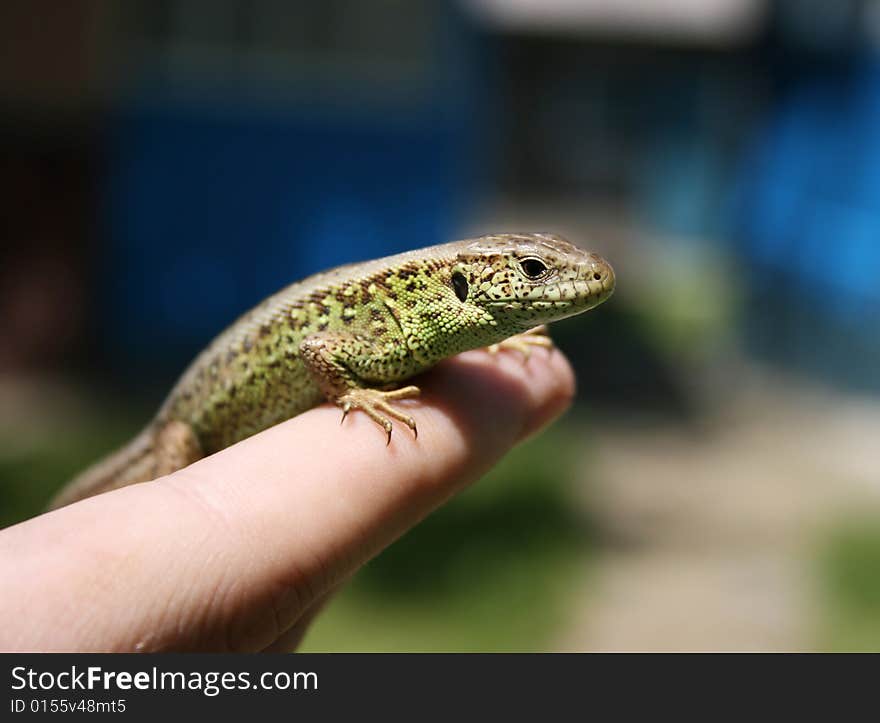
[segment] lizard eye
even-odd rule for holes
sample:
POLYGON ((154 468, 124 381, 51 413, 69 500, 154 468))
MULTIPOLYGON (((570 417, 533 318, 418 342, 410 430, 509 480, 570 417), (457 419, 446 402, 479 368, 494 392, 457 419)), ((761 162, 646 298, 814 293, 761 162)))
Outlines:
POLYGON ((452 285, 458 299, 463 302, 467 299, 469 288, 468 282, 463 274, 459 272, 455 272, 452 276, 452 285))
POLYGON ((531 279, 536 279, 541 277, 547 270, 547 266, 540 260, 536 258, 529 258, 521 260, 520 265, 524 274, 531 279))

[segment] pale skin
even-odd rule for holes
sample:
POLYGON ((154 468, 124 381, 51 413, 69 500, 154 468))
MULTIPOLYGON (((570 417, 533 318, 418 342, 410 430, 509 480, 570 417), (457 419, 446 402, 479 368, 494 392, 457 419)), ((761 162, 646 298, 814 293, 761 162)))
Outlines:
POLYGON ((102 494, 0 531, 0 577, 5 583, 0 601, 0 650, 61 651, 284 651, 294 649, 324 602, 362 565, 449 498, 480 477, 515 444, 545 426, 566 409, 574 393, 574 376, 561 352, 536 345, 527 359, 511 350, 495 354, 476 351, 445 361, 418 381, 422 396, 398 405, 418 412, 418 437, 396 434, 392 445, 377 444, 375 424, 364 414, 351 414, 341 426, 339 408, 324 404, 158 480, 102 494))

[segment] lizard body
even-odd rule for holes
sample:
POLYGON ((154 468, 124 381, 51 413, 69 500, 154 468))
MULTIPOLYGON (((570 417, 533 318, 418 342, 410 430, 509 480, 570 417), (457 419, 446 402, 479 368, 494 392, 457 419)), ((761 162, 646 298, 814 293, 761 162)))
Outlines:
POLYGON ((549 345, 547 337, 533 333, 546 323, 586 311, 608 299, 614 288, 614 270, 599 256, 582 250, 552 234, 498 234, 444 244, 316 274, 269 297, 226 329, 190 364, 148 427, 128 445, 78 476, 53 501, 54 508, 106 490, 162 476, 328 400, 348 411, 359 408, 383 427, 390 442, 393 417, 416 431, 415 421, 392 406, 394 401, 418 395, 417 387, 393 387, 447 357, 473 348, 508 346, 527 352, 530 345, 549 345))

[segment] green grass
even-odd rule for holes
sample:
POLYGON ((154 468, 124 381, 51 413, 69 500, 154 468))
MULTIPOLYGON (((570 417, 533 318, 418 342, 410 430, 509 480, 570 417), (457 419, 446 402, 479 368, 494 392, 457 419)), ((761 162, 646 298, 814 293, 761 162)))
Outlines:
POLYGON ((849 520, 832 533, 820 556, 824 616, 822 628, 822 644, 825 649, 840 651, 880 651, 880 517, 849 520))
POLYGON ((350 585, 321 614, 306 639, 304 651, 484 651, 541 650, 552 644, 567 619, 567 602, 577 584, 582 584, 582 567, 590 533, 572 512, 570 496, 575 449, 584 442, 555 429, 515 450, 481 482, 440 509, 364 568, 350 585))

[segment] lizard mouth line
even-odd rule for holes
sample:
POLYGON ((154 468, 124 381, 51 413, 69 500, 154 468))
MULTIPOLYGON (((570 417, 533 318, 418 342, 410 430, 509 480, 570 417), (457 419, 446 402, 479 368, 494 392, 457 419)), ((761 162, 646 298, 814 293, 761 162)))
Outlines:
POLYGON ((553 307, 560 308, 572 306, 582 307, 598 303, 605 300, 612 294, 614 289, 613 285, 598 281, 594 282, 583 280, 575 280, 538 287, 525 297, 492 300, 487 306, 495 308, 512 308, 516 309, 547 308, 553 307))

